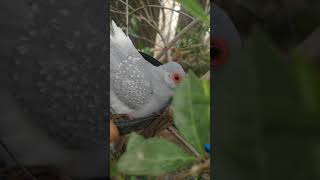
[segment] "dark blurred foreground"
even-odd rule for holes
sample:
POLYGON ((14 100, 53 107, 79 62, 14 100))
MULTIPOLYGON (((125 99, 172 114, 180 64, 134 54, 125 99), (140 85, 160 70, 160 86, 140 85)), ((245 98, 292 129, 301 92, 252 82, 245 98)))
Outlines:
POLYGON ((215 180, 234 180, 283 180, 320 179, 320 94, 319 49, 318 42, 319 32, 314 34, 303 47, 299 48, 306 38, 320 25, 316 10, 310 1, 300 1, 304 6, 296 6, 296 10, 292 6, 299 1, 288 1, 289 9, 277 5, 280 1, 254 2, 253 0, 244 2, 240 5, 234 1, 221 1, 220 5, 231 15, 242 35, 244 47, 237 55, 213 72, 214 114, 214 131, 215 151, 213 155, 215 162, 215 180), (257 12, 256 16, 244 8, 243 3, 249 7, 258 7, 260 2, 260 11, 256 8, 251 9, 257 12), (291 12, 289 25, 285 24, 287 15, 285 9, 291 12), (262 4, 272 4, 269 10, 262 4), (275 14, 262 14, 274 10, 275 14), (283 16, 279 16, 282 12, 283 16))

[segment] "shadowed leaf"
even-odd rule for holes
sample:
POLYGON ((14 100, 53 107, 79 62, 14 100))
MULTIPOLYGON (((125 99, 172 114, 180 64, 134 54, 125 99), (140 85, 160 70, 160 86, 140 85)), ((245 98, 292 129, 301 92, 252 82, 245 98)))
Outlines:
POLYGON ((194 157, 188 154, 182 149, 176 145, 168 141, 161 139, 157 138, 143 139, 142 136, 132 133, 129 138, 128 147, 127 151, 121 156, 117 164, 118 170, 126 174, 131 175, 150 175, 155 176, 170 172, 172 172, 192 163, 195 159, 194 157))

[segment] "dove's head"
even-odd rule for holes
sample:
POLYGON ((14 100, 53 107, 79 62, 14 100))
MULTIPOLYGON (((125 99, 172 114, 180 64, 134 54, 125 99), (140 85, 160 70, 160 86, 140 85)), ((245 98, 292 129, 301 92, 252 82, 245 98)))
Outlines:
POLYGON ((185 76, 185 72, 180 64, 179 64, 175 62, 170 62, 160 66, 160 68, 161 68, 166 71, 165 81, 172 89, 178 86, 182 80, 185 76))
POLYGON ((237 56, 236 55, 241 49, 241 41, 239 33, 231 19, 228 16, 221 8, 216 5, 212 4, 213 7, 212 14, 213 23, 211 25, 212 30, 211 33, 211 52, 210 50, 212 62, 214 67, 216 67, 222 64, 223 64, 230 59, 232 59, 237 56))

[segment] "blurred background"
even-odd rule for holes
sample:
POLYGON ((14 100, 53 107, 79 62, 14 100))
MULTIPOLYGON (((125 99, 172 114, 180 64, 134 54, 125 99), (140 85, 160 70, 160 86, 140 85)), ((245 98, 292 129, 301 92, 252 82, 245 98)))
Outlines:
MULTIPOLYGON (((110 20, 114 20, 118 26, 119 26, 129 35, 137 49, 154 57, 162 62, 175 61, 181 64, 186 71, 190 69, 193 71, 200 77, 209 71, 210 52, 209 47, 209 27, 206 27, 200 23, 192 24, 183 36, 178 36, 180 32, 194 21, 194 17, 184 10, 179 1, 175 0, 130 0, 127 7, 125 0, 121 0, 117 1, 111 1, 110 14, 110 20)), ((200 0, 201 8, 208 10, 210 5, 209 0, 200 0)))
POLYGON ((269 0, 265 1, 253 0, 214 0, 215 4, 224 9, 235 25, 242 39, 243 47, 240 52, 222 66, 213 72, 214 114, 215 167, 216 171, 214 175, 217 180, 224 179, 266 180, 287 179, 320 179, 320 90, 319 57, 320 51, 318 43, 320 36, 319 26, 320 22, 319 1, 313 0, 269 0))
POLYGON ((312 31, 320 25, 320 12, 319 10, 320 2, 316 0, 269 0, 265 1, 253 0, 215 0, 215 3, 224 9, 233 20, 242 37, 247 37, 250 33, 250 31, 254 25, 258 25, 266 31, 272 38, 275 42, 275 45, 283 50, 288 50, 295 47, 305 39, 312 31))

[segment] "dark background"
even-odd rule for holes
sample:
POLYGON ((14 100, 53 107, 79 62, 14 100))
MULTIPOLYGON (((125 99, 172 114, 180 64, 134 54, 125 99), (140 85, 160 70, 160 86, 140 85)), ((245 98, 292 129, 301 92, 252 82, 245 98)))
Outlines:
MULTIPOLYGON (((0 95, 1 99, 0 120, 0 140, 17 159, 19 164, 23 165, 25 156, 34 160, 34 166, 57 166, 59 173, 68 176, 85 176, 89 173, 91 177, 105 176, 108 171, 108 126, 109 98, 108 94, 109 78, 109 72, 108 54, 109 48, 108 35, 108 2, 104 0, 50 0, 46 1, 36 0, 2 0, 0 4, 0 34, 1 84, 0 95), (60 149, 62 154, 59 155, 55 148, 60 149), (17 142, 13 139, 17 136, 17 142)), ((5 177, 9 167, 18 165, 1 146, 0 164, 3 174, 0 173, 0 177, 5 177)), ((36 176, 41 179, 33 169, 33 167, 25 167, 36 176)))
MULTIPOLYGON (((217 180, 224 179, 264 180, 303 179, 319 179, 320 158, 320 125, 319 106, 314 106, 314 111, 304 105, 307 96, 316 101, 320 98, 307 93, 301 97, 299 92, 305 85, 297 83, 294 77, 304 70, 297 65, 295 70, 290 69, 293 63, 292 59, 288 58, 288 53, 295 48, 320 25, 319 6, 319 1, 307 0, 270 0, 266 1, 252 0, 243 1, 223 0, 216 0, 215 3, 225 10, 231 18, 238 29, 244 44, 248 45, 247 39, 252 36, 253 30, 256 26, 264 32, 268 39, 272 41, 272 45, 282 56, 281 62, 271 64, 273 56, 269 54, 263 54, 264 51, 246 54, 247 59, 239 56, 231 60, 218 70, 212 72, 211 77, 213 100, 214 141, 215 149, 213 155, 215 171, 213 175, 217 180)), ((302 82, 307 84, 311 82, 311 77, 319 78, 319 59, 313 59, 311 66, 318 70, 302 82)), ((302 56, 306 61, 310 62, 307 56, 308 49, 303 49, 302 56)), ((312 86, 318 86, 320 81, 313 81, 312 86)), ((319 47, 318 42, 314 41, 314 47, 319 47)), ((246 46, 246 51, 255 48, 246 46)), ((319 96, 319 89, 314 89, 319 96)))

